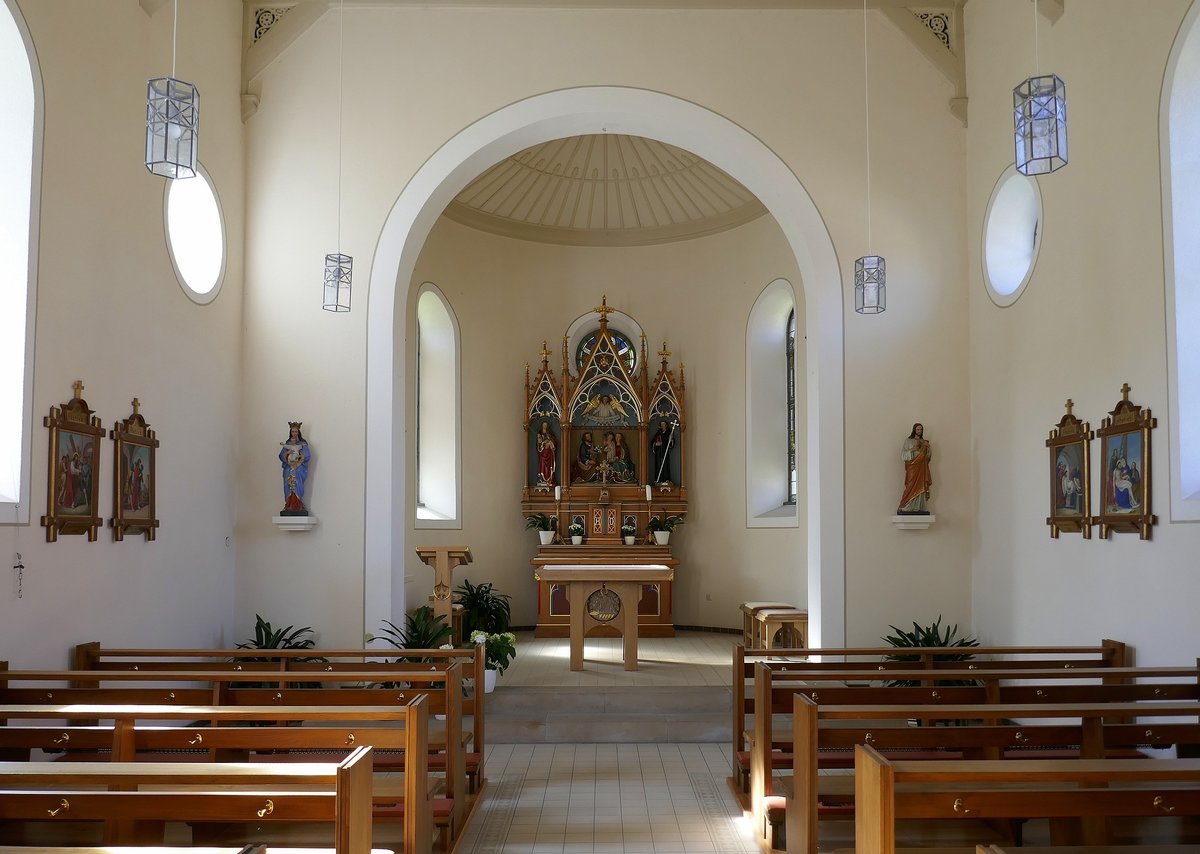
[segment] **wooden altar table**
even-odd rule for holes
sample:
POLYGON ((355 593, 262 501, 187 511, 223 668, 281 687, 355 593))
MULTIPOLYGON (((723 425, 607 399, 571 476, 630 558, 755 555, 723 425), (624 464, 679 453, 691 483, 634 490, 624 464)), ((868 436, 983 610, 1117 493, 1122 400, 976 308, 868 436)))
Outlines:
POLYGON ((585 634, 595 626, 609 626, 617 629, 623 638, 623 658, 625 671, 637 671, 638 614, 637 607, 642 584, 649 582, 668 582, 673 580, 674 569, 664 564, 618 564, 602 565, 559 564, 540 568, 534 572, 535 580, 560 584, 566 586, 570 607, 570 670, 583 671, 585 634), (616 595, 615 604, 612 596, 606 596, 605 592, 616 595))

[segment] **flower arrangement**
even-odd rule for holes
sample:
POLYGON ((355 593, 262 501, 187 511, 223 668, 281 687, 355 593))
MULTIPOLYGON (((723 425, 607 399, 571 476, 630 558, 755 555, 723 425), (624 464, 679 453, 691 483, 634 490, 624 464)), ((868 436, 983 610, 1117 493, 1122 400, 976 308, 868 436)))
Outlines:
POLYGON ((647 525, 648 532, 663 531, 671 532, 680 525, 684 524, 684 518, 681 516, 675 516, 669 515, 662 518, 655 517, 650 518, 647 525))
POLYGON ((490 634, 483 631, 476 631, 469 636, 472 644, 484 643, 486 655, 486 668, 496 670, 498 674, 502 674, 516 656, 515 635, 511 632, 505 632, 490 634))
POLYGON ((568 527, 569 536, 576 536, 583 537, 585 530, 583 525, 577 522, 573 522, 568 527))
POLYGON ((626 537, 632 537, 636 535, 636 528, 634 524, 628 522, 623 524, 621 528, 622 535, 626 537))

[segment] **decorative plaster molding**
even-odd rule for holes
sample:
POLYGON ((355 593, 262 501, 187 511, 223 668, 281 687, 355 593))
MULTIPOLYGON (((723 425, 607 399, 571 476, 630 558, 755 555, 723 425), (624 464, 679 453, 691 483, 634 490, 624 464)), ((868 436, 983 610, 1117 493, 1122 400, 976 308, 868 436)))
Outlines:
POLYGON ((928 515, 897 515, 893 516, 892 521, 893 525, 899 530, 926 530, 932 526, 936 519, 935 515, 932 514, 928 515))
POLYGON ((280 531, 294 532, 299 531, 310 531, 317 525, 318 521, 315 516, 310 515, 308 516, 276 516, 272 517, 272 521, 280 531))

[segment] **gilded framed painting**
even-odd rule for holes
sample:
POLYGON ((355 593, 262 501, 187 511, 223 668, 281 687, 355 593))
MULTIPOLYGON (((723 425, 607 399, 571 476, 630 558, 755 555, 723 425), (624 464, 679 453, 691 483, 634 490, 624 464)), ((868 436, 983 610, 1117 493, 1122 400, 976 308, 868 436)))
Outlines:
POLYGON ((105 434, 99 418, 95 416, 82 398, 83 384, 77 380, 74 384, 75 397, 61 406, 53 406, 43 423, 49 430, 49 448, 47 513, 40 521, 46 529, 47 542, 56 542, 59 535, 87 535, 89 541, 96 541, 102 521, 98 511, 100 471, 100 444, 105 434))
POLYGON ((1050 496, 1050 514, 1046 520, 1052 538, 1057 538, 1061 532, 1080 533, 1086 539, 1090 538, 1092 522, 1090 516, 1090 444, 1094 435, 1088 423, 1081 421, 1072 414, 1073 402, 1070 398, 1066 402, 1066 414, 1051 431, 1045 444, 1049 450, 1050 496))
POLYGON ((1101 444, 1102 488, 1098 514, 1092 521, 1100 527, 1100 536, 1106 539, 1111 532, 1138 533, 1141 539, 1150 539, 1152 526, 1158 522, 1151 509, 1151 430, 1157 425, 1149 409, 1139 408, 1129 400, 1130 387, 1126 383, 1122 388, 1122 399, 1103 421, 1096 434, 1101 444))
POLYGON ((155 509, 156 478, 155 457, 159 442, 140 412, 140 401, 135 397, 131 403, 133 411, 128 418, 117 423, 110 433, 114 446, 113 516, 110 521, 115 541, 122 541, 126 534, 144 534, 146 541, 154 541, 159 523, 155 509))

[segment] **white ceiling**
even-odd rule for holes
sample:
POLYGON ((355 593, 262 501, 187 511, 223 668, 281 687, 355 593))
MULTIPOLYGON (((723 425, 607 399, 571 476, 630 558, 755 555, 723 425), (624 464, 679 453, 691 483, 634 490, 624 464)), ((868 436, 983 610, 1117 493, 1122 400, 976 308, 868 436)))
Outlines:
POLYGON ((687 239, 736 227, 765 214, 765 208, 744 186, 712 164, 685 150, 648 138, 607 133, 558 139, 530 147, 496 164, 474 179, 446 209, 446 216, 465 225, 515 238, 574 245, 640 245, 687 239))

